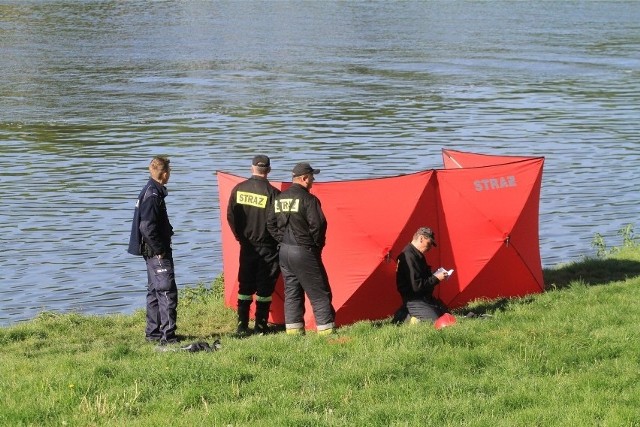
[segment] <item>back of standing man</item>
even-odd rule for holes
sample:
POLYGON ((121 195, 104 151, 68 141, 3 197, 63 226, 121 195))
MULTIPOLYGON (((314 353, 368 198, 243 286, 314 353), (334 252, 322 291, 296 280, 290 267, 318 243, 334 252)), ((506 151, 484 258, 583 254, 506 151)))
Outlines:
POLYGON ((145 333, 147 341, 159 341, 161 345, 176 342, 178 292, 175 278, 171 244, 173 229, 168 216, 165 199, 168 194, 165 184, 169 181, 170 173, 170 160, 165 157, 157 156, 152 159, 149 166, 150 178, 139 194, 135 208, 129 245, 128 252, 134 255, 142 255, 146 262, 148 282, 146 302, 146 328, 145 333))
POLYGON ((314 181, 314 175, 320 173, 319 169, 313 169, 309 163, 299 163, 292 169, 293 181, 291 186, 277 197, 274 208, 270 213, 267 225, 271 233, 280 244, 279 256, 281 269, 285 284, 285 320, 287 333, 292 334, 304 333, 305 293, 309 297, 316 322, 318 333, 331 333, 334 329, 335 312, 332 305, 332 295, 326 271, 321 256, 326 240, 327 222, 322 210, 319 199, 309 192, 314 181))
POLYGON ((238 275, 239 286, 237 306, 238 312, 237 335, 246 336, 250 332, 248 327, 250 310, 254 293, 256 302, 254 331, 259 334, 269 333, 268 319, 273 293, 279 273, 277 242, 266 229, 267 212, 272 209, 275 198, 281 192, 269 183, 267 177, 271 169, 269 156, 257 155, 252 160, 252 176, 234 187, 231 194, 228 206, 227 219, 231 229, 240 244, 239 270, 238 275))

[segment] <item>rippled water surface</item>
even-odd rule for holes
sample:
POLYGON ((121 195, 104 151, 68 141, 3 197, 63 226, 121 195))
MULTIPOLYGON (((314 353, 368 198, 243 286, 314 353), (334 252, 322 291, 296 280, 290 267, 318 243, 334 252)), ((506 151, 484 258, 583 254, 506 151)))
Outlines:
POLYGON ((148 160, 155 154, 169 154, 173 165, 167 203, 175 230, 174 247, 179 286, 209 283, 221 272, 220 227, 215 170, 247 175, 252 154, 264 151, 272 156, 274 180, 287 180, 293 163, 305 160, 322 169, 320 181, 384 176, 442 167, 440 153, 442 147, 493 154, 546 156, 539 218, 541 251, 545 268, 595 253, 590 244, 597 231, 612 245, 621 243, 617 231, 628 223, 638 223, 640 152, 640 2, 630 1, 608 2, 437 2, 228 2, 44 1, 0 4, 0 179, 1 275, 0 324, 10 324, 48 310, 94 313, 129 312, 144 306, 146 272, 142 261, 125 253, 135 197, 146 180, 148 160))

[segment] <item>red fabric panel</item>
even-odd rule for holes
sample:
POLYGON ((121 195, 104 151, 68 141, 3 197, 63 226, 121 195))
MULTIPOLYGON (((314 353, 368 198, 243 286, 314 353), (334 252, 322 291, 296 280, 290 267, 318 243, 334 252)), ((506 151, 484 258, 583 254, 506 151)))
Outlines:
MULTIPOLYGON (((443 149, 442 152, 443 161, 445 169, 453 169, 477 167, 498 165, 499 164, 511 163, 516 161, 533 159, 536 157, 512 156, 506 156, 482 154, 458 151, 457 150, 443 149)), ((543 159, 539 157, 536 159, 543 159)))
MULTIPOLYGON (((387 178, 325 183, 315 182, 312 191, 321 201, 323 210, 328 222, 327 243, 323 256, 333 294, 333 304, 336 311, 336 321, 338 325, 352 323, 359 320, 384 318, 398 308, 400 301, 395 284, 395 257, 410 240, 413 232, 436 214, 422 211, 424 205, 435 199, 435 185, 428 186, 434 175, 433 170, 413 174, 387 178), (429 195, 428 188, 433 192, 429 195)), ((308 309, 306 323, 311 326, 313 320, 308 309)))
POLYGON ((443 266, 456 269, 454 275, 438 287, 437 292, 442 301, 449 306, 461 306, 478 297, 493 298, 497 296, 518 296, 533 290, 541 291, 543 287, 539 251, 538 228, 538 205, 543 158, 530 159, 484 167, 444 170, 437 173, 443 215, 451 248, 443 259, 443 266), (507 284, 512 277, 518 277, 514 284, 507 284), (501 253, 506 250, 509 256, 501 253))
MULTIPOLYGON (((460 307, 475 299, 520 296, 544 290, 538 240, 538 214, 543 162, 543 157, 497 156, 443 150, 444 170, 433 170, 398 176, 365 180, 314 183, 312 193, 319 197, 328 222, 327 243, 323 255, 332 290, 337 325, 345 325, 361 320, 381 319, 392 315, 400 303, 395 284, 395 260, 419 226, 428 226, 435 230, 438 245, 427 254, 428 263, 435 268, 442 266, 455 269, 453 276, 436 287, 436 295, 450 307, 460 307)), ((245 178, 218 172, 226 305, 235 308, 238 288, 237 278, 239 247, 226 221, 228 199, 233 186, 245 178)), ((270 322, 283 324, 283 284, 281 278, 274 293, 270 322)), ((308 329, 315 327, 312 311, 307 301, 305 322, 308 329)), ((287 188, 291 183, 271 182, 278 188, 287 188)))
MULTIPOLYGON (((436 211, 428 212, 423 210, 434 205, 435 189, 434 171, 424 171, 413 174, 379 179, 332 182, 315 182, 312 191, 320 200, 328 223, 327 243, 323 253, 323 259, 332 289, 337 324, 348 324, 359 320, 385 318, 401 304, 395 285, 395 258, 419 226, 436 223, 436 211)), ((238 289, 237 278, 239 247, 226 221, 226 211, 233 186, 245 179, 218 171, 220 203, 226 305, 235 309, 238 289)), ((282 292, 278 287, 273 299, 270 321, 284 324, 282 292)), ((315 322, 310 305, 307 301, 305 322, 307 328, 314 328, 315 322)), ((287 183, 271 182, 278 188, 291 185, 287 183)))

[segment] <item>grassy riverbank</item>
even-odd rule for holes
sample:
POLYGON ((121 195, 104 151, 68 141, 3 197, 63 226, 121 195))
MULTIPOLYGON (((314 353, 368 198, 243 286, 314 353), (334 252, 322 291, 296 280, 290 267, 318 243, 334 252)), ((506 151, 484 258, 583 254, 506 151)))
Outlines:
POLYGON ((137 426, 355 426, 495 426, 640 425, 640 309, 640 248, 632 241, 612 250, 602 249, 598 257, 544 271, 547 293, 514 300, 477 303, 468 309, 491 316, 473 319, 461 317, 455 326, 437 331, 430 324, 394 326, 387 321, 357 323, 328 338, 311 333, 301 337, 278 335, 233 339, 234 313, 223 306, 219 284, 183 291, 179 314, 180 333, 190 342, 220 336, 222 348, 215 353, 162 352, 143 340, 144 312, 128 316, 99 316, 43 314, 31 321, 0 330, 0 425, 137 426))

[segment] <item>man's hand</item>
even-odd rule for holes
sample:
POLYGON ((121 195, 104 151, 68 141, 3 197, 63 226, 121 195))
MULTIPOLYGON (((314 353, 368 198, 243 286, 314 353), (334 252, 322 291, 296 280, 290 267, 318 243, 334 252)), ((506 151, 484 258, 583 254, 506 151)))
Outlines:
POLYGON ((440 271, 442 272, 438 272, 434 273, 434 275, 439 281, 443 281, 444 280, 448 277, 448 273, 445 271, 440 271))

